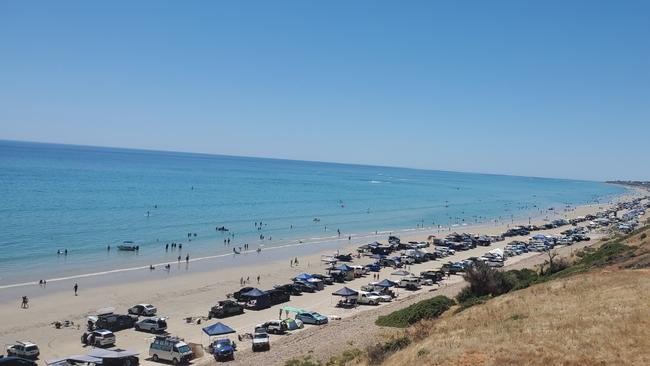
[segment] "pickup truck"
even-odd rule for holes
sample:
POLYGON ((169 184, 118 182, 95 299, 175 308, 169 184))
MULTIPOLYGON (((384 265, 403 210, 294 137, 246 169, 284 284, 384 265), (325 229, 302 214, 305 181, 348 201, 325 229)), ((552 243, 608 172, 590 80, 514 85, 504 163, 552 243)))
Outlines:
POLYGON ((253 352, 262 351, 266 351, 270 350, 270 339, 267 333, 263 332, 257 332, 253 335, 252 344, 252 350, 253 352))

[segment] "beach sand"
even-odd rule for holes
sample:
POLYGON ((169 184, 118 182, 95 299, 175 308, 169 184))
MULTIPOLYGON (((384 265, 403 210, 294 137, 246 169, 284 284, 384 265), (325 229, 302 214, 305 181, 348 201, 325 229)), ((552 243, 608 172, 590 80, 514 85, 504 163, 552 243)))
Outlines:
MULTIPOLYGON (((250 277, 250 286, 269 289, 274 285, 288 283, 292 277, 302 272, 324 273, 325 266, 320 260, 321 254, 331 254, 339 247, 342 253, 355 253, 356 246, 344 240, 323 246, 323 250, 314 254, 301 254, 317 251, 322 248, 300 251, 300 246, 277 252, 282 258, 271 259, 271 255, 264 250, 259 256, 269 256, 269 261, 259 265, 259 258, 246 260, 259 254, 253 253, 228 258, 234 265, 220 267, 218 261, 191 262, 186 268, 185 262, 172 265, 172 271, 168 274, 159 269, 124 272, 53 282, 44 288, 34 285, 0 289, 0 343, 5 344, 20 340, 31 340, 41 347, 41 360, 50 360, 69 355, 86 353, 80 342, 80 336, 85 330, 86 316, 95 313, 99 308, 114 307, 117 313, 126 313, 127 308, 139 303, 151 303, 158 307, 158 315, 168 317, 169 332, 191 342, 207 345, 208 339, 200 329, 216 320, 208 321, 199 325, 185 322, 186 317, 206 316, 211 306, 240 288, 240 277, 250 277), (80 326, 60 329, 55 329, 51 322, 69 320, 80 326), (20 309, 20 297, 23 293, 30 296, 30 309, 20 309), (290 267, 290 259, 297 256, 300 262, 298 266, 290 267), (75 296, 72 288, 75 282, 79 284, 79 295, 75 296), (201 262, 202 270, 193 271, 201 262), (256 278, 258 274, 261 278, 258 285, 256 278)), ((288 305, 351 319, 363 313, 373 314, 381 309, 395 309, 406 305, 410 299, 428 295, 432 287, 424 287, 420 292, 412 293, 401 290, 398 301, 374 308, 361 306, 355 309, 343 310, 335 307, 336 299, 330 293, 344 286, 356 289, 371 281, 371 276, 342 284, 329 285, 324 291, 292 297, 290 302, 260 311, 248 311, 243 315, 220 320, 241 333, 252 332, 255 325, 278 317, 279 308, 288 305)), ((431 234, 441 236, 453 231, 486 234, 501 234, 508 225, 527 224, 527 220, 516 222, 487 225, 454 227, 446 230, 420 230, 408 235, 402 234, 402 241, 422 240, 431 234)), ((156 364, 148 360, 148 344, 153 335, 132 330, 116 332, 118 347, 139 351, 141 364, 156 364)), ((492 248, 502 248, 510 241, 524 238, 511 238, 488 247, 479 247, 436 261, 410 266, 412 272, 439 268, 443 263, 481 255, 492 248)), ((568 212, 551 212, 549 219, 578 217, 604 209, 609 205, 601 204, 576 207, 568 212)), ((319 331, 307 325, 306 329, 284 336, 272 336, 272 354, 276 342, 286 343, 319 331)), ((240 342, 236 359, 246 365, 250 342, 240 342)), ((535 252, 509 259, 505 264, 510 265, 540 255, 535 252)), ((438 292, 453 291, 444 289, 462 281, 461 276, 452 276, 438 292)), ((380 278, 396 279, 388 267, 381 270, 380 278)), ((368 258, 361 258, 353 263, 362 265, 373 261, 368 258)), ((335 327, 344 320, 335 320, 321 328, 335 327)), ((627 200, 637 195, 633 192, 617 200, 627 200)), ((212 358, 207 355, 195 363, 209 362, 212 358)), ((556 233, 566 228, 544 231, 550 233, 556 233)), ((540 218, 532 223, 544 223, 540 218)))

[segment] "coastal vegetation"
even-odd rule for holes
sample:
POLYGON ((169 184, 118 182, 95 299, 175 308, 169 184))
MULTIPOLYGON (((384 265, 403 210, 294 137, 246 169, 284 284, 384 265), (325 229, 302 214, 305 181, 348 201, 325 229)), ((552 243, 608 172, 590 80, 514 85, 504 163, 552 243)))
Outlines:
POLYGON ((375 323, 380 326, 403 328, 416 323, 422 320, 435 318, 439 316, 456 303, 451 299, 445 296, 438 296, 418 302, 407 307, 393 312, 385 316, 380 316, 375 323))

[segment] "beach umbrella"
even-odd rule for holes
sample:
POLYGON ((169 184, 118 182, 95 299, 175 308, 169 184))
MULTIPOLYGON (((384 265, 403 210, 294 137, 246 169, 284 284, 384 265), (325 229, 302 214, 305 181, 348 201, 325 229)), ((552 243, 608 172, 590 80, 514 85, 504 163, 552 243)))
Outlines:
POLYGON ((386 287, 387 288, 396 286, 397 284, 396 282, 388 280, 389 279, 385 279, 375 284, 375 286, 384 287, 386 287))
POLYGON ((347 287, 344 287, 332 293, 332 295, 337 296, 341 296, 345 297, 354 296, 358 295, 358 292, 347 287))
POLYGON ((406 276, 411 275, 411 273, 405 270, 398 270, 392 273, 391 274, 391 275, 400 276, 406 276))
POLYGON ((235 333, 235 330, 224 324, 220 322, 218 322, 210 326, 202 328, 203 332, 209 336, 216 336, 226 334, 235 333))

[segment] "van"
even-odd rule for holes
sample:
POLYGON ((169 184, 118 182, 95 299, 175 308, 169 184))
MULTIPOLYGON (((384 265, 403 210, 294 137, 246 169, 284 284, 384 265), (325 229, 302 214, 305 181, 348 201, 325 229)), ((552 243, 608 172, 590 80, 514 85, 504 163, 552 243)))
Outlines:
POLYGON ((150 345, 149 351, 149 355, 153 360, 155 362, 159 362, 159 360, 171 361, 175 365, 189 362, 193 357, 193 353, 190 347, 184 342, 178 338, 172 336, 162 335, 160 336, 156 336, 154 340, 150 345))
POLYGON ((419 278, 411 277, 405 277, 399 280, 398 287, 405 288, 409 290, 416 290, 420 289, 420 282, 419 278))

